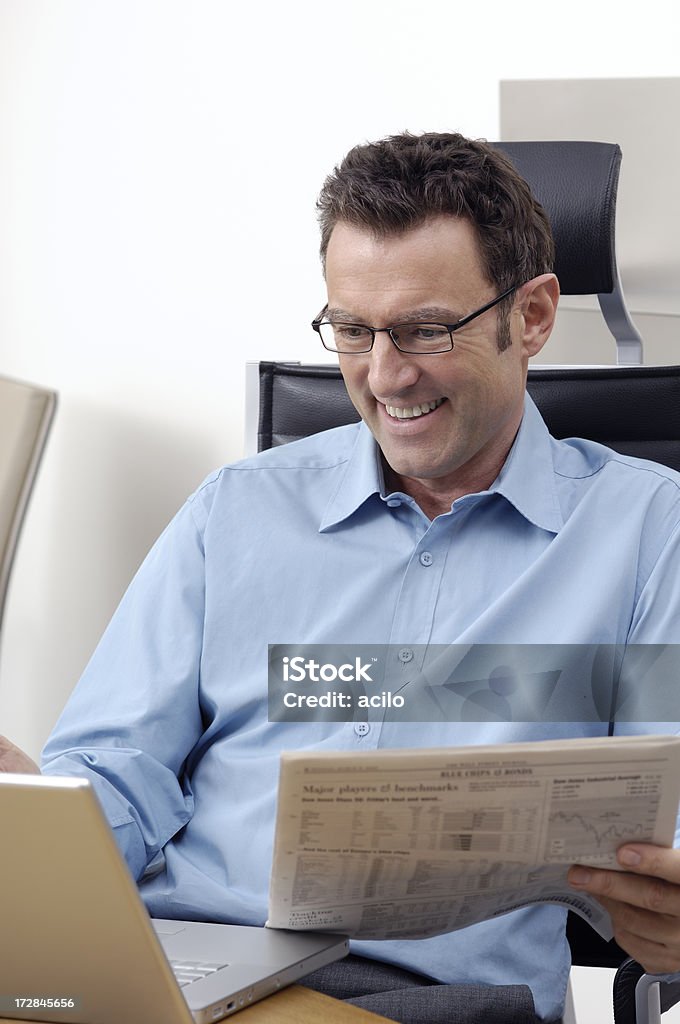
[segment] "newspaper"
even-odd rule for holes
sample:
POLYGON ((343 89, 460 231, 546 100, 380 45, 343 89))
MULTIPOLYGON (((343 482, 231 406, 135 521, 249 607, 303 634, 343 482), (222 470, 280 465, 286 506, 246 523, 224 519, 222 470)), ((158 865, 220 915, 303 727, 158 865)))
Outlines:
POLYGON ((606 939, 613 937, 609 916, 593 897, 573 891, 565 879, 571 863, 617 869, 615 851, 627 840, 673 846, 680 791, 680 737, 641 736, 626 738, 575 739, 477 747, 425 749, 386 749, 365 752, 294 752, 282 754, 268 924, 272 927, 337 931, 362 939, 422 938, 468 926, 534 903, 559 903, 580 914, 606 939))

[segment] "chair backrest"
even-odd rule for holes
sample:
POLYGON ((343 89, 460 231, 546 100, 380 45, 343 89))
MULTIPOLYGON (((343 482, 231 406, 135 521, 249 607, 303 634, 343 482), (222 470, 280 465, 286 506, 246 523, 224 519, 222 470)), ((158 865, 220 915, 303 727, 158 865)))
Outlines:
POLYGON ((601 311, 616 342, 618 364, 641 364, 643 360, 642 339, 627 310, 616 261, 615 228, 616 200, 622 153, 617 144, 582 141, 523 141, 494 143, 509 158, 531 187, 533 193, 543 207, 551 224, 556 250, 555 270, 563 294, 597 295, 601 311))
MULTIPOLYGON (((680 471, 680 366, 661 367, 530 368, 528 389, 553 435, 559 438, 582 437, 602 443, 624 454, 651 459, 680 471)), ((259 395, 257 450, 273 447, 325 429, 357 421, 359 417, 349 399, 338 367, 333 364, 308 365, 291 363, 262 362, 258 365, 259 395)))
POLYGON ((42 388, 0 377, 0 625, 2 617, 11 570, 26 510, 56 407, 56 393, 42 388))

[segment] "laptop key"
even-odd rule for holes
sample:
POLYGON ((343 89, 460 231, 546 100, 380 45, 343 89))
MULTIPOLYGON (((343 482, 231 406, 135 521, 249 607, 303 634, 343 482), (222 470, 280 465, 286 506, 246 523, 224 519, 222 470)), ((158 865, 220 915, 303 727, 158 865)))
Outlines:
POLYGON ((180 986, 183 987, 194 981, 199 980, 229 965, 223 963, 205 962, 171 961, 170 965, 180 986))

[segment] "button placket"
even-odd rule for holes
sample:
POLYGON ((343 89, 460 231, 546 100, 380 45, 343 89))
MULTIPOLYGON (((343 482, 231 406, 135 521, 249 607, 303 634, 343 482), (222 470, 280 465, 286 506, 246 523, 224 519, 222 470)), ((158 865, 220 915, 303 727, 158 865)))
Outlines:
POLYGON ((432 523, 419 539, 403 578, 390 636, 390 644, 394 645, 397 653, 408 644, 427 644, 431 639, 432 622, 439 596, 443 573, 446 564, 450 539, 450 522, 441 517, 432 523))

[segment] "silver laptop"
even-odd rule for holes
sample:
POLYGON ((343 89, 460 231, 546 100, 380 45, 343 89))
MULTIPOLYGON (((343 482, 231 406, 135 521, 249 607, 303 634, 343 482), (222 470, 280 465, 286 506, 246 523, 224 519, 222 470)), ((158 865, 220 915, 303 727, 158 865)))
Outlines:
POLYGON ((82 779, 0 774, 0 1017, 93 1024, 118 1024, 129 1019, 151 1024, 205 1024, 225 1017, 348 953, 345 936, 179 921, 151 921, 89 783, 82 779))

